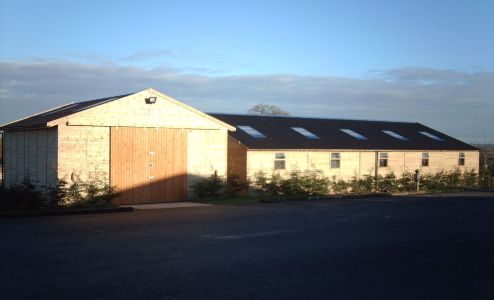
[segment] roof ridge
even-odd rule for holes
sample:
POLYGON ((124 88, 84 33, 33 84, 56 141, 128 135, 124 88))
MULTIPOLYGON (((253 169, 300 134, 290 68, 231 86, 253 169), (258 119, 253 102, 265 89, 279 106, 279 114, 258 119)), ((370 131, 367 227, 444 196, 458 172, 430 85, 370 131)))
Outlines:
POLYGON ((131 92, 133 93, 129 93, 120 95, 105 97, 96 99, 86 100, 79 101, 75 101, 72 103, 77 103, 77 104, 94 101, 102 101, 109 100, 115 98, 120 98, 135 94, 138 92, 131 92))
POLYGON ((331 118, 315 117, 293 116, 284 116, 262 115, 245 114, 219 113, 213 113, 207 112, 207 114, 212 115, 217 115, 238 116, 253 117, 257 117, 264 118, 262 117, 271 118, 300 119, 323 120, 338 120, 345 121, 374 122, 378 122, 399 123, 415 124, 419 124, 421 123, 410 121, 402 121, 380 120, 359 119, 341 118, 331 118))

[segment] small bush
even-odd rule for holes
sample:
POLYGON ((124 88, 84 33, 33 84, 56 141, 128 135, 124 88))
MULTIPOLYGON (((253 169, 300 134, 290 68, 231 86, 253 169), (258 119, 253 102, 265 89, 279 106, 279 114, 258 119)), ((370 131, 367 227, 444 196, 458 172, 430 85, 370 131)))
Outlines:
POLYGON ((239 195, 240 193, 244 191, 248 188, 249 184, 248 182, 244 182, 240 180, 240 176, 237 174, 231 174, 227 176, 227 178, 225 190, 226 195, 232 197, 239 195))
POLYGON ((332 179, 331 186, 331 190, 336 194, 343 194, 347 192, 349 187, 349 184, 345 181, 341 179, 336 180, 336 176, 333 176, 332 179))
POLYGON ((384 176, 378 175, 376 179, 375 186, 375 191, 378 192, 386 192, 390 193, 391 192, 396 192, 398 189, 398 185, 396 181, 396 177, 394 173, 392 172, 390 173, 389 173, 384 176))
POLYGON ((494 170, 491 170, 485 167, 481 168, 479 176, 479 185, 484 188, 490 188, 494 187, 494 170))
POLYGON ((276 174, 271 177, 269 181, 266 182, 266 184, 263 189, 264 192, 271 196, 284 196, 287 189, 287 184, 284 183, 285 179, 279 174, 276 174))
POLYGON ((416 189, 416 184, 414 176, 414 174, 407 171, 401 174, 403 175, 397 180, 398 188, 399 191, 407 192, 408 191, 415 191, 416 189))
POLYGON ((14 185, 8 189, 2 189, 0 195, 1 197, 0 206, 5 209, 17 208, 22 209, 33 209, 38 208, 44 205, 44 201, 42 193, 37 189, 33 182, 29 179, 25 179, 22 183, 14 185))
POLYGON ((194 193, 199 199, 208 198, 220 197, 222 194, 225 187, 225 183, 223 179, 215 172, 208 178, 203 179, 196 183, 191 187, 194 193))
POLYGON ((281 193, 282 195, 293 196, 303 196, 307 194, 305 190, 306 186, 306 179, 304 175, 302 175, 300 171, 296 170, 290 173, 288 178, 282 178, 281 181, 281 193))
POLYGON ((321 196, 329 194, 330 185, 330 181, 325 177, 321 171, 315 171, 308 171, 301 179, 302 189, 306 195, 311 196, 321 196))
POLYGON ((352 178, 349 182, 349 187, 351 192, 357 194, 364 194, 373 192, 374 188, 374 177, 369 175, 364 175, 364 177, 359 179, 355 177, 352 178))
POLYGON ((72 181, 69 185, 65 179, 60 179, 55 187, 49 190, 52 198, 57 204, 58 206, 62 206, 76 208, 111 206, 111 201, 116 195, 116 188, 108 184, 106 180, 102 180, 98 178, 90 178, 85 181, 81 180, 79 176, 74 175, 72 181))
POLYGON ((463 174, 463 186, 466 187, 474 187, 478 185, 478 179, 479 181, 478 174, 473 170, 469 170, 471 171, 465 171, 463 174))
POLYGON ((57 180, 57 184, 53 187, 49 187, 49 196, 50 206, 59 206, 63 205, 65 200, 67 196, 67 189, 66 187, 68 183, 64 178, 57 180))

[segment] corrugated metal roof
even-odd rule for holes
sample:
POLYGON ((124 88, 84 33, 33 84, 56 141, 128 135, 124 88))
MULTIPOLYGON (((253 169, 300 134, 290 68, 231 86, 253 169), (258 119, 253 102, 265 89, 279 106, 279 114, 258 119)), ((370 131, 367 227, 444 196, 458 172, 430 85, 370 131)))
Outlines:
POLYGON ((3 129, 16 129, 31 128, 46 127, 46 124, 51 121, 68 116, 77 112, 81 111, 112 101, 128 96, 133 94, 128 94, 124 95, 116 96, 80 102, 72 103, 46 111, 37 114, 5 125, 0 128, 3 129))
POLYGON ((263 134, 266 138, 255 138, 241 130, 228 133, 234 138, 250 149, 363 149, 376 150, 380 149, 393 150, 478 150, 475 147, 419 123, 380 121, 352 120, 291 117, 259 116, 247 115, 218 114, 214 113, 210 115, 233 126, 249 126, 263 134), (319 137, 318 139, 310 139, 291 128, 293 127, 301 127, 319 137), (358 139, 346 133, 340 129, 349 129, 365 137, 367 139, 358 139), (407 140, 399 139, 383 132, 383 130, 389 130, 406 138, 407 140), (421 131, 430 133, 442 139, 441 141, 428 137, 420 133, 421 131))

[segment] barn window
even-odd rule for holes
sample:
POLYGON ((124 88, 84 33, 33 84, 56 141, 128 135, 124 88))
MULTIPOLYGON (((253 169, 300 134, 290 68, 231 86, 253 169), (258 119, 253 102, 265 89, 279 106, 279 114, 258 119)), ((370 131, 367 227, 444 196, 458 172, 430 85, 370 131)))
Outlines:
POLYGON ((428 137, 437 141, 443 141, 445 140, 441 138, 428 132, 423 131, 419 131, 419 133, 423 135, 428 137))
POLYGON ((359 140, 366 140, 368 139, 364 136, 350 129, 341 129, 339 130, 359 140))
POLYGON ((464 152, 460 152, 459 155, 458 165, 460 166, 464 166, 465 164, 465 154, 464 152))
POLYGON ((423 154, 422 152, 422 161, 421 165, 425 167, 428 166, 429 166, 429 153, 424 152, 423 154))
POLYGON ((297 132, 310 139, 319 139, 319 137, 311 132, 305 129, 306 128, 298 127, 292 127, 290 128, 297 132))
POLYGON ((335 168, 340 168, 340 153, 331 153, 330 156, 330 166, 332 169, 335 168))
POLYGON ((407 141, 409 139, 393 131, 389 130, 383 130, 381 131, 395 138, 403 141, 407 141))
POLYGON ((274 169, 277 170, 281 170, 285 169, 285 154, 283 153, 275 153, 274 169))
POLYGON ((379 167, 388 167, 388 153, 379 153, 379 167))
POLYGON ((250 126, 242 125, 244 126, 238 126, 236 127, 240 129, 251 136, 255 138, 261 139, 266 138, 266 136, 250 126))

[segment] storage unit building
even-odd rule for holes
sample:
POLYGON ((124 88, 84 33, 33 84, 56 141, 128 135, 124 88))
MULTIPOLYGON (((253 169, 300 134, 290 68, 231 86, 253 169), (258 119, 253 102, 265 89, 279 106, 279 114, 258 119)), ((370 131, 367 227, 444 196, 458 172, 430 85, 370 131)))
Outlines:
POLYGON ((201 112, 153 89, 148 89, 137 93, 69 104, 28 117, 5 125, 0 128, 4 131, 4 160, 5 186, 9 187, 28 179, 47 195, 50 187, 54 187, 60 177, 70 181, 76 177, 106 181, 117 187, 119 195, 115 200, 115 204, 128 204, 179 201, 184 200, 191 196, 190 187, 198 180, 215 172, 220 175, 226 175, 227 165, 227 132, 235 128, 215 118, 201 112))
POLYGON ((479 149, 418 123, 327 119, 287 117, 211 114, 212 116, 236 127, 236 131, 229 133, 228 150, 228 174, 238 174, 241 179, 252 178, 256 172, 261 171, 269 175, 275 173, 285 175, 291 171, 320 170, 326 176, 346 180, 356 177, 384 175, 392 172, 398 177, 403 173, 418 170, 422 173, 431 173, 441 171, 465 170, 479 172, 479 149))

